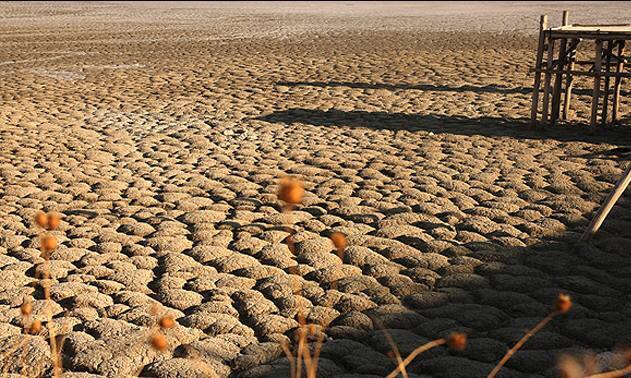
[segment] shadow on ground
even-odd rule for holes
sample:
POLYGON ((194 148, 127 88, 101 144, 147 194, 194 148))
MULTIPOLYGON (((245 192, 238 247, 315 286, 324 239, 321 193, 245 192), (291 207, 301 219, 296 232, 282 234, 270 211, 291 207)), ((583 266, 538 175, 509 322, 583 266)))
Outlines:
MULTIPOLYGON (((413 246, 420 252, 414 256, 388 248, 378 251, 385 259, 404 267, 400 274, 412 278, 407 284, 402 280, 394 287, 398 275, 390 276, 376 273, 379 269, 369 262, 359 266, 365 274, 375 277, 399 299, 402 305, 382 303, 377 307, 360 312, 339 310, 344 314, 325 329, 328 339, 323 346, 318 377, 341 376, 353 371, 353 377, 386 376, 396 365, 388 335, 404 358, 420 345, 455 331, 469 334, 469 344, 463 352, 456 352, 441 346, 419 356, 408 367, 409 377, 485 377, 499 360, 527 331, 550 312, 559 293, 567 293, 573 298, 574 306, 570 313, 556 318, 514 355, 497 377, 558 377, 557 361, 560 356, 582 357, 586 355, 607 352, 631 345, 630 299, 631 283, 624 277, 631 268, 631 262, 624 250, 631 247, 631 232, 615 236, 604 232, 591 244, 577 242, 578 233, 570 233, 543 238, 541 242, 527 247, 511 247, 495 242, 471 242, 439 252, 449 258, 449 263, 441 267, 431 266, 436 253, 419 241, 398 239, 403 243, 413 246)), ((234 366, 238 377, 286 377, 290 375, 289 361, 285 358, 265 360, 264 355, 255 367, 241 366, 237 359, 234 366)), ((336 285, 338 291, 355 293, 360 281, 344 280, 336 285)), ((306 278, 326 288, 329 283, 319 282, 317 270, 306 278)), ((307 263, 306 256, 297 255, 298 263, 307 263)), ((352 258, 344 257, 345 264, 353 264, 352 258)), ((275 355, 280 357, 282 352, 278 349, 275 355)))
MULTIPOLYGON (((388 112, 346 111, 334 109, 325 110, 294 108, 282 110, 258 117, 257 120, 273 123, 283 123, 288 124, 299 123, 320 126, 336 126, 359 127, 372 129, 403 130, 414 132, 419 131, 432 132, 436 134, 476 135, 496 137, 504 136, 525 139, 553 139, 561 141, 580 141, 600 143, 631 144, 631 127, 615 127, 591 129, 587 125, 580 124, 562 125, 554 127, 531 127, 529 119, 516 118, 483 117, 473 118, 455 115, 394 113, 388 112)), ((626 123, 627 119, 620 122, 626 123)))
MULTIPOLYGON (((334 87, 344 87, 358 89, 382 89, 394 91, 401 90, 443 91, 446 92, 464 92, 487 93, 514 94, 528 94, 532 92, 532 87, 509 87, 493 85, 480 86, 467 84, 459 86, 447 85, 422 84, 402 83, 366 83, 356 82, 334 81, 323 82, 321 81, 278 81, 275 85, 293 87, 308 86, 325 88, 334 87)), ((592 95, 592 89, 575 88, 572 93, 582 95, 592 95)), ((622 95, 627 94, 629 92, 622 90, 622 95)))

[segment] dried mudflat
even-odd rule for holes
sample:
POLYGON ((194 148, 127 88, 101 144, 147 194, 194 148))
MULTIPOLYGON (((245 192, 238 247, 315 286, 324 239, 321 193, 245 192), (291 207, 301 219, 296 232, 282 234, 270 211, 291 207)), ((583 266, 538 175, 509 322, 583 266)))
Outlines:
MULTIPOLYGON (((548 312, 559 291, 571 294, 576 306, 568 316, 556 319, 511 359, 503 373, 507 377, 554 376, 558 354, 597 352, 608 365, 606 352, 631 341, 631 197, 623 198, 592 245, 575 242, 591 216, 623 171, 624 155, 631 143, 630 126, 594 131, 578 126, 535 131, 528 127, 531 77, 526 73, 534 55, 534 35, 543 5, 393 4, 160 4, 4 4, 0 11, 0 343, 2 372, 33 376, 50 368, 45 336, 21 336, 19 307, 25 297, 34 297, 34 317, 45 320, 44 299, 36 278, 40 261, 33 215, 42 208, 64 215, 51 268, 54 322, 64 332, 63 363, 67 377, 106 377, 286 376, 289 366, 278 343, 292 339, 300 310, 310 322, 324 324, 326 339, 320 361, 320 376, 384 376, 396 366, 385 332, 389 333, 404 356, 426 341, 458 329, 470 334, 469 348, 459 354, 440 347, 419 357, 409 367, 410 376, 483 377, 514 342, 548 312), (303 180, 308 191, 303 204, 287 215, 276 198, 279 177, 290 174, 303 180), (147 343, 155 306, 176 318, 176 327, 166 332, 170 349, 157 353, 147 343), (340 261, 327 237, 334 230, 348 234, 348 248, 340 261), (288 225, 295 229, 295 255, 287 248, 288 225)), ((584 22, 629 20, 629 6, 577 4, 571 19, 584 22)), ((587 91, 577 91, 574 118, 588 118, 587 91)), ((626 91, 621 110, 631 109, 626 91)))

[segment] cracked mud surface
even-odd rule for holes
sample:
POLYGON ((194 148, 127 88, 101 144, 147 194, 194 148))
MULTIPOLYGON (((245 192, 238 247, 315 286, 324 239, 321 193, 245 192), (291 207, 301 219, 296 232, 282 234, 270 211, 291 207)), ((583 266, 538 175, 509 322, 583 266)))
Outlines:
MULTIPOLYGON (((50 353, 44 336, 22 336, 20 306, 24 297, 33 296, 34 317, 45 321, 43 296, 36 279, 41 261, 33 217, 38 210, 58 211, 63 217, 51 266, 54 322, 65 336, 63 364, 67 377, 287 376, 289 366, 278 343, 293 339, 299 310, 313 323, 323 324, 326 337, 320 362, 321 377, 384 376, 395 367, 386 331, 404 356, 423 343, 456 330, 467 331, 471 340, 465 352, 453 352, 441 347, 420 356, 409 367, 410 376, 483 377, 526 330, 547 314, 559 291, 570 293, 576 305, 569 315, 554 320, 509 361, 502 377, 555 376, 556 356, 563 353, 606 352, 631 341, 631 197, 627 191, 592 244, 574 242, 622 172, 631 138, 628 126, 595 132, 576 126, 541 131, 528 128, 532 61, 540 6, 483 8, 473 14, 457 7, 450 12, 397 8, 378 18, 356 4, 357 12, 329 4, 324 10, 253 7, 245 10, 228 5, 143 8, 139 6, 66 4, 58 7, 9 3, 0 10, 0 328, 0 351, 21 345, 0 363, 3 372, 33 376, 49 369, 50 353), (303 203, 287 214, 277 199, 278 180, 286 174, 302 179, 307 192, 303 203), (154 307, 175 317, 177 326, 167 331, 168 351, 153 351, 148 342, 154 307), (347 234, 348 246, 340 260, 328 236, 332 231, 347 234), (294 229, 295 254, 287 247, 288 226, 294 229)), ((615 22, 629 18, 630 9, 590 11, 585 3, 573 18, 615 22)), ((576 90, 575 118, 587 119, 589 91, 576 90)), ((631 109, 627 92, 623 92, 622 113, 631 109)))

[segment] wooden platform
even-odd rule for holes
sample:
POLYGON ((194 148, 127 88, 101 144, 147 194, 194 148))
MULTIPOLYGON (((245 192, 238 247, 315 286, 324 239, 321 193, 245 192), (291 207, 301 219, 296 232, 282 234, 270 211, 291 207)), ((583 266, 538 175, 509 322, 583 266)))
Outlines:
POLYGON ((541 17, 539 39, 535 66, 533 70, 535 74, 531 113, 532 125, 554 125, 560 118, 566 121, 570 119, 570 105, 575 76, 593 77, 592 109, 590 120, 590 126, 597 126, 599 109, 601 114, 600 125, 606 125, 610 121, 614 124, 618 119, 620 90, 623 78, 631 78, 631 73, 625 71, 628 58, 623 54, 627 39, 631 41, 631 24, 599 25, 568 24, 568 12, 564 10, 562 26, 549 29, 546 15, 541 17), (577 48, 588 43, 593 45, 594 53, 593 60, 577 61, 577 48), (539 112, 540 92, 543 91, 542 108, 539 112), (564 103, 561 109, 561 100, 562 92, 564 103))

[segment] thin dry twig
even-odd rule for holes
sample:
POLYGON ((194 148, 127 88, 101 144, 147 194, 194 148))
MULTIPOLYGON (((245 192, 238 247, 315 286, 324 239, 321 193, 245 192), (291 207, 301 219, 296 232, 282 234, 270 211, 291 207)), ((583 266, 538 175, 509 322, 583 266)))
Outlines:
POLYGON ((551 321, 555 316, 560 313, 556 312, 551 313, 543 319, 534 327, 527 333, 508 351, 500 361, 489 374, 486 378, 494 378, 506 363, 514 354, 518 350, 535 334, 551 321))
POLYGON ((506 363, 514 354, 518 350, 535 334, 548 324, 555 316, 568 313, 572 306, 571 298, 567 295, 562 293, 558 295, 554 310, 537 324, 520 339, 504 356, 489 374, 486 378, 494 378, 506 363))
POLYGON ((420 354, 424 352, 437 346, 445 344, 447 341, 444 337, 436 340, 431 341, 417 348, 413 351, 402 361, 399 364, 386 378, 393 378, 397 376, 400 372, 404 374, 406 366, 410 363, 420 354))
POLYGON ((631 364, 624 368, 617 370, 597 374, 588 376, 587 378, 612 378, 623 377, 629 374, 631 374, 631 364))

